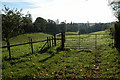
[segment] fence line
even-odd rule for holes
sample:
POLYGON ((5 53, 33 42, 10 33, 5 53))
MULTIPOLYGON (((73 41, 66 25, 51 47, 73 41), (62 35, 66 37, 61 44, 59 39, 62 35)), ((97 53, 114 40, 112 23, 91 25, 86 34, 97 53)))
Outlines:
MULTIPOLYGON (((33 53, 34 53, 33 47, 33 43, 43 42, 47 42, 41 47, 40 51, 43 51, 47 45, 47 49, 53 46, 56 46, 57 44, 56 40, 57 42, 57 40, 61 40, 60 47, 61 45, 61 50, 64 50, 64 47, 69 47, 69 45, 65 46, 67 41, 78 41, 77 45, 78 43, 78 46, 73 46, 73 45, 70 47, 77 49, 89 49, 80 45, 84 42, 81 42, 81 39, 89 37, 91 35, 94 35, 94 42, 95 46, 94 44, 95 49, 97 49, 97 39, 99 38, 98 35, 108 35, 106 34, 91 34, 87 35, 89 34, 84 34, 89 36, 85 37, 80 37, 80 34, 72 34, 74 35, 78 35, 78 39, 77 37, 66 37, 67 33, 65 36, 65 32, 61 32, 63 33, 55 34, 54 33, 53 37, 47 37, 47 39, 46 40, 38 41, 32 41, 32 39, 29 39, 29 42, 25 43, 17 44, 13 45, 5 46, 0 47, 1 48, 8 48, 9 55, 9 59, 11 59, 11 54, 10 47, 12 47, 22 45, 30 44, 32 54, 33 53), (68 40, 65 38, 69 38, 74 40, 68 40), (59 38, 57 38, 58 35, 59 38)), ((91 49, 93 47, 92 45, 91 49)))
POLYGON ((40 51, 41 49, 41 52, 44 48, 45 50, 45 46, 48 45, 47 47, 49 48, 53 46, 56 46, 57 45, 56 40, 61 40, 61 38, 56 38, 56 34, 55 33, 53 37, 47 37, 47 39, 46 40, 36 41, 32 41, 32 38, 29 38, 29 42, 25 43, 17 44, 4 46, 0 47, 1 48, 8 48, 9 58, 11 61, 11 51, 10 47, 12 47, 17 46, 30 44, 32 54, 33 52, 34 54, 33 43, 43 42, 47 42, 41 47, 40 51))
POLYGON ((16 46, 29 44, 33 43, 44 42, 48 40, 43 40, 41 41, 37 41, 24 43, 18 44, 13 45, 5 46, 0 47, 0 48, 4 48, 16 46))
MULTIPOLYGON (((13 47, 16 46, 29 44, 33 43, 44 42, 48 40, 46 39, 47 40, 38 41, 30 42, 18 44, 13 45, 5 46, 0 47, 1 48, 13 47)), ((62 40, 60 38, 56 38, 56 40, 62 40)), ((52 40, 51 38, 50 40, 52 40)))

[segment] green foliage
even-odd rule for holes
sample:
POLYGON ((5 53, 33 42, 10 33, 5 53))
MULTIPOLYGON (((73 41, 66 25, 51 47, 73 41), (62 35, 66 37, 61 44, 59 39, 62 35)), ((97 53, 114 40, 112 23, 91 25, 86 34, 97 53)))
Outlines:
POLYGON ((80 29, 78 29, 78 25, 79 24, 75 23, 70 22, 72 23, 67 23, 67 32, 76 32, 80 29))
POLYGON ((119 22, 120 20, 120 11, 119 13, 120 5, 120 1, 118 0, 112 0, 108 2, 110 3, 109 4, 112 8, 114 12, 115 17, 118 18, 119 22))
POLYGON ((107 24, 103 23, 97 23, 91 26, 86 24, 86 25, 79 28, 79 32, 82 34, 87 34, 92 32, 103 31, 104 31, 104 30, 109 28, 109 24, 105 23, 107 24))
POLYGON ((113 10, 116 18, 118 19, 118 22, 115 23, 115 29, 114 36, 115 42, 115 46, 120 53, 120 37, 119 39, 120 33, 120 11, 119 13, 120 5, 120 1, 118 0, 111 0, 113 1, 109 1, 111 2, 109 3, 113 10))
POLYGON ((110 26, 110 34, 114 39, 115 33, 115 29, 113 25, 111 28, 110 26))
POLYGON ((3 14, 2 15, 2 39, 6 41, 8 41, 10 38, 19 34, 23 31, 21 30, 22 20, 22 16, 21 11, 23 10, 18 11, 17 9, 11 9, 5 6, 4 5, 4 9, 1 10, 5 13, 3 14))
POLYGON ((67 28, 67 26, 65 22, 61 22, 61 24, 59 24, 59 32, 66 32, 67 28))
POLYGON ((114 37, 115 41, 115 46, 120 53, 120 22, 116 22, 118 23, 115 23, 115 33, 114 37))
POLYGON ((47 22, 47 26, 45 32, 51 34, 59 33, 58 32, 58 28, 56 23, 52 20, 48 19, 47 22))
POLYGON ((110 34, 112 37, 112 39, 113 37, 115 42, 114 45, 119 52, 120 52, 120 40, 119 35, 120 37, 120 31, 119 33, 120 29, 120 22, 117 22, 113 24, 115 25, 111 27, 110 30, 110 34))
POLYGON ((49 19, 47 20, 44 19, 40 17, 39 17, 35 20, 34 25, 34 29, 33 27, 34 32, 42 32, 51 34, 55 34, 61 32, 65 32, 66 30, 66 23, 62 22, 59 24, 58 24, 54 21, 49 19))
POLYGON ((37 17, 37 18, 34 23, 34 31, 37 32, 44 32, 46 30, 46 26, 47 22, 46 20, 40 17, 37 17))
POLYGON ((34 32, 34 27, 32 22, 31 13, 30 15, 29 13, 24 16, 26 17, 23 17, 23 21, 22 28, 24 31, 24 33, 27 33, 34 32))

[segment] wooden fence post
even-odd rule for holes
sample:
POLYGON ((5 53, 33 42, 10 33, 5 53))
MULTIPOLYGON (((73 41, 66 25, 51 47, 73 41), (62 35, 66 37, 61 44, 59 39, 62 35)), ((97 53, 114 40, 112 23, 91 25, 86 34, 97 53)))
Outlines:
POLYGON ((62 32, 61 35, 61 48, 63 51, 65 44, 64 46, 65 40, 65 32, 62 32))
POLYGON ((7 42, 7 46, 9 47, 7 47, 9 54, 9 60, 11 60, 11 55, 10 44, 9 40, 7 42))
POLYGON ((54 38, 52 36, 52 47, 53 45, 53 40, 54 38))
POLYGON ((51 48, 51 38, 49 36, 49 42, 51 48))
POLYGON ((56 34, 54 34, 54 44, 56 47, 56 34))
POLYGON ((33 55, 34 52, 33 47, 32 38, 30 39, 31 49, 33 55))
POLYGON ((47 36, 47 43, 49 49, 49 38, 47 36))

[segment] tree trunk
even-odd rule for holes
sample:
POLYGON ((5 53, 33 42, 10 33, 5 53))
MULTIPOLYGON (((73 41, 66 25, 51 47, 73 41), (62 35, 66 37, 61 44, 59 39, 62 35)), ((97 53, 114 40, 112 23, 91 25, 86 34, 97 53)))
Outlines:
POLYGON ((115 45, 116 49, 120 52, 120 22, 117 22, 115 25, 115 45))

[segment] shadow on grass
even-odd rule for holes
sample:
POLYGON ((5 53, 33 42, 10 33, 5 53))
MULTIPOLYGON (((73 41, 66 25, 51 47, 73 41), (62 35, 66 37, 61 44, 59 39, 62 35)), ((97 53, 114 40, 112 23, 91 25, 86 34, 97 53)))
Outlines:
MULTIPOLYGON (((54 56, 56 55, 54 54, 59 54, 60 51, 66 51, 70 49, 61 49, 61 47, 59 47, 56 49, 56 53, 55 53, 51 51, 47 52, 51 54, 52 55, 38 62, 44 62, 53 57, 54 56)), ((47 47, 43 52, 45 51, 45 53, 48 49, 47 47)))
POLYGON ((41 53, 41 54, 45 52, 49 49, 51 48, 49 47, 47 47, 43 49, 38 52, 41 53))
MULTIPOLYGON (((28 53, 24 55, 17 57, 18 58, 13 57, 10 59, 6 56, 2 59, 6 61, 15 60, 19 60, 20 58, 27 57, 34 54, 35 55, 37 55, 35 52, 33 53, 28 53)), ((49 48, 47 46, 46 48, 38 52, 42 53, 46 52, 49 48)))
POLYGON ((27 57, 34 54, 35 55, 37 54, 34 53, 30 53, 23 55, 16 58, 17 57, 13 57, 10 59, 6 57, 3 58, 3 60, 8 61, 10 61, 10 64, 13 65, 20 63, 22 63, 28 61, 32 61, 30 60, 21 60, 19 59, 24 58, 28 59, 25 57, 27 57), (17 61, 16 62, 16 60, 17 60, 17 61))
POLYGON ((90 50, 84 49, 77 52, 77 53, 81 52, 92 53, 92 51, 90 50))
MULTIPOLYGON (((22 63, 28 61, 32 61, 30 60, 20 60, 20 59, 25 57, 25 58, 31 55, 38 55, 35 53, 29 53, 27 54, 26 54, 16 58, 12 57, 14 58, 11 58, 11 60, 5 57, 4 60, 9 61, 10 61, 10 64, 13 65, 20 63, 22 63), (16 60, 18 61, 15 61, 16 60)), ((49 51, 47 50, 51 49, 47 47, 43 50, 38 52, 42 54, 43 53, 47 52, 48 51, 49 55, 50 54, 52 55, 38 62, 44 62, 53 57, 54 56, 56 55, 54 54, 59 54, 60 51, 68 51, 70 49, 64 49, 64 50, 60 48, 62 47, 59 47, 57 48, 55 53, 51 51, 49 51)))
POLYGON ((11 65, 16 65, 14 64, 22 63, 28 61, 32 61, 30 60, 20 60, 16 62, 10 62, 11 65))
POLYGON ((53 53, 52 55, 44 59, 39 61, 40 62, 44 62, 53 57, 54 55, 53 53))
POLYGON ((35 53, 29 53, 24 55, 23 55, 16 58, 17 57, 13 57, 10 59, 6 56, 2 59, 6 61, 15 60, 19 60, 20 58, 27 57, 34 54, 35 56, 35 53))
POLYGON ((13 60, 17 60, 21 58, 13 58, 9 59, 6 55, 4 58, 3 56, 3 60, 8 61, 13 60))

